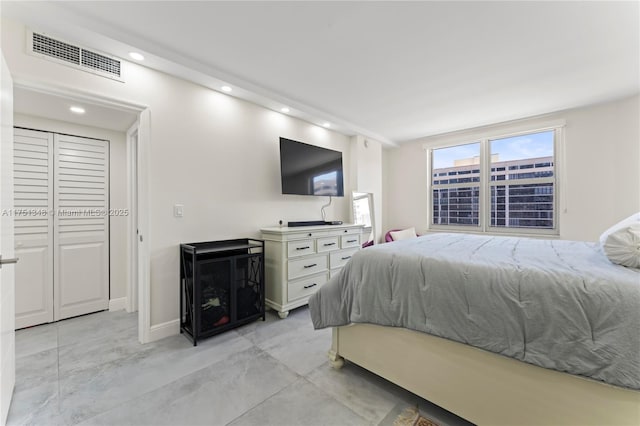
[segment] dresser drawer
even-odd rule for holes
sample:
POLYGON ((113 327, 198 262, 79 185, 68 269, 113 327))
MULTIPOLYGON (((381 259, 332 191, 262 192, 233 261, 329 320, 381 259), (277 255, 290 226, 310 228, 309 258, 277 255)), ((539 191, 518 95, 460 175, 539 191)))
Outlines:
POLYGON ((358 234, 362 233, 362 228, 349 228, 347 229, 343 229, 338 231, 339 234, 341 235, 354 234, 358 234))
POLYGON ((294 279, 296 278, 314 274, 327 270, 327 255, 323 255, 321 256, 313 256, 295 260, 290 260, 288 263, 288 279, 294 279))
POLYGON ((317 240, 317 253, 335 250, 340 249, 339 243, 339 239, 336 235, 335 237, 331 237, 321 238, 317 240))
POLYGON ((285 235, 284 238, 288 241, 317 238, 327 236, 329 235, 328 231, 311 231, 299 232, 285 235))
POLYGON ((354 234, 350 234, 346 235, 342 235, 340 239, 341 239, 341 248, 345 248, 358 247, 360 244, 360 235, 354 234))
POLYGON ((302 298, 307 298, 317 291, 318 289, 328 281, 328 274, 326 273, 317 275, 300 280, 289 282, 288 287, 288 303, 302 298))
POLYGON ((334 252, 330 254, 330 267, 331 269, 343 267, 349 260, 352 256, 354 254, 358 251, 357 247, 356 249, 343 250, 338 252, 334 252))
POLYGON ((306 255, 315 253, 315 240, 302 240, 300 241, 291 241, 287 243, 288 251, 288 258, 306 255))

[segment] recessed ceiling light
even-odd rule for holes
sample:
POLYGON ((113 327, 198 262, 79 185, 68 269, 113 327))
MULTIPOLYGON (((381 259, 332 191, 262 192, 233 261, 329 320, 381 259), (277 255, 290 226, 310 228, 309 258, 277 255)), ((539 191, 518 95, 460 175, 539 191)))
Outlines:
POLYGON ((222 91, 227 92, 227 93, 232 91, 232 88, 228 86, 222 86, 221 89, 222 91))
POLYGON ((327 122, 324 122, 323 125, 323 127, 327 128, 331 127, 331 123, 327 122))
POLYGON ((83 114, 85 113, 85 109, 81 107, 77 106, 71 106, 70 109, 71 112, 77 114, 83 114))
POLYGON ((137 52, 130 52, 129 55, 132 59, 139 61, 143 61, 144 60, 144 56, 141 54, 137 52))
POLYGON ((284 108, 281 108, 281 111, 284 113, 289 113, 290 111, 290 109, 286 107, 282 107, 284 108))

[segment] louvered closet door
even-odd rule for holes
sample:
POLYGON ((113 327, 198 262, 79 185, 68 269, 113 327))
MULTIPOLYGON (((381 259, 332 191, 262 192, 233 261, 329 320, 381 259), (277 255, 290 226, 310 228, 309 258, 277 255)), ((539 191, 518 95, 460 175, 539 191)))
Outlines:
POLYGON ((109 219, 108 215, 109 201, 109 169, 108 142, 54 134, 55 171, 54 207, 56 211, 54 230, 54 260, 55 268, 54 289, 55 321, 108 308, 109 288, 109 219))
POLYGON ((20 260, 15 266, 16 299, 15 306, 15 328, 22 328, 53 321, 53 217, 51 213, 53 206, 53 155, 51 151, 53 146, 53 134, 44 132, 14 129, 14 154, 15 254, 20 260))

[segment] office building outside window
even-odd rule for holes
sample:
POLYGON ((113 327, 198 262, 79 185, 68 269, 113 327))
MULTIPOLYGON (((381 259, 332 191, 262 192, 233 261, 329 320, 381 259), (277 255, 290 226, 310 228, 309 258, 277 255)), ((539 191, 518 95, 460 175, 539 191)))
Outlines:
POLYGON ((510 228, 554 231, 556 227, 556 192, 555 129, 501 138, 482 140, 468 144, 432 149, 430 159, 431 178, 430 187, 431 191, 430 206, 432 213, 431 224, 436 228, 458 227, 476 231, 498 231, 510 228), (483 156, 483 151, 489 155, 483 156))

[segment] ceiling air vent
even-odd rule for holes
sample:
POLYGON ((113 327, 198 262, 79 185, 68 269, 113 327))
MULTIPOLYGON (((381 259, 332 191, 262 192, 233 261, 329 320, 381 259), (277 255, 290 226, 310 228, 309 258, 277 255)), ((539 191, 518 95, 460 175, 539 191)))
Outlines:
POLYGON ((76 68, 113 79, 121 81, 121 61, 112 57, 75 45, 38 33, 32 31, 28 31, 28 47, 30 52, 39 56, 43 56, 76 68))

